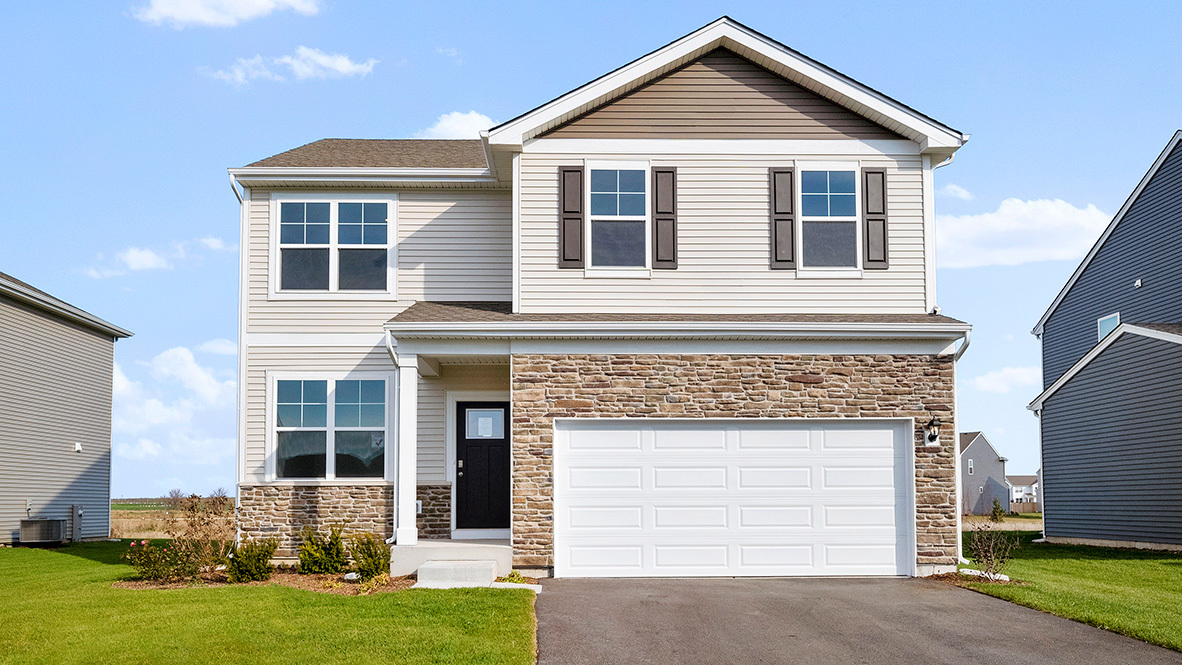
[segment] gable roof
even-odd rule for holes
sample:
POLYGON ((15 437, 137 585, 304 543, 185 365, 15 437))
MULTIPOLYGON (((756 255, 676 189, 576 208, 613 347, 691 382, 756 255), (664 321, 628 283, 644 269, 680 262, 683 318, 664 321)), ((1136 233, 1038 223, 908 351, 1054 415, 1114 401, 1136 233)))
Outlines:
POLYGON ((964 432, 959 434, 959 452, 963 453, 972 442, 979 436, 981 436, 981 432, 976 431, 974 432, 964 432))
POLYGON ((1007 475, 1005 480, 1009 481, 1011 485, 1018 486, 1026 486, 1038 484, 1038 475, 1007 475))
POLYGON ((484 134, 491 145, 517 146, 674 70, 718 48, 725 48, 817 94, 917 143, 937 160, 951 155, 967 140, 967 136, 758 32, 724 16, 700 29, 534 109, 493 128, 484 134))
POLYGON ((1106 349, 1126 334, 1133 334, 1182 345, 1182 323, 1147 323, 1143 324, 1123 323, 1118 326, 1032 401, 1027 407, 1031 411, 1040 411, 1045 402, 1076 375, 1085 368, 1106 349))
POLYGON ((111 336, 116 339, 131 337, 133 333, 103 320, 7 274, 0 272, 0 295, 7 296, 41 310, 75 323, 111 336))
POLYGON ((1042 334, 1046 323, 1102 247, 1139 197, 1144 189, 1156 174, 1182 139, 1182 130, 1177 130, 1163 150, 1089 251, 1032 330, 1032 334, 1037 336, 1042 334))
POLYGON ((263 167, 317 168, 485 168, 487 164, 481 139, 461 140, 437 139, 350 139, 330 138, 315 141, 250 164, 246 168, 263 167))

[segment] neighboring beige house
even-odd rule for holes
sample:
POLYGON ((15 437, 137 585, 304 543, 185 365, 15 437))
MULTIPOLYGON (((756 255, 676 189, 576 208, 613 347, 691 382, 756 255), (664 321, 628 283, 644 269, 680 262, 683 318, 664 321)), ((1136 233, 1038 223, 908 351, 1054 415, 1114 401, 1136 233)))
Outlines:
POLYGON ((61 537, 68 540, 104 539, 110 535, 109 499, 110 488, 112 394, 114 342, 132 334, 10 276, 0 273, 0 544, 13 544, 19 540, 20 521, 31 517, 66 521, 61 537))
POLYGON ((933 169, 950 160, 967 136, 726 17, 470 140, 321 140, 230 171, 242 200, 240 374, 238 489, 240 529, 244 537, 278 536, 289 555, 304 524, 377 532, 394 542, 393 572, 412 572, 422 560, 492 556, 534 574, 566 576, 920 575, 955 569, 959 541, 954 366, 971 327, 938 313, 935 285, 933 169))

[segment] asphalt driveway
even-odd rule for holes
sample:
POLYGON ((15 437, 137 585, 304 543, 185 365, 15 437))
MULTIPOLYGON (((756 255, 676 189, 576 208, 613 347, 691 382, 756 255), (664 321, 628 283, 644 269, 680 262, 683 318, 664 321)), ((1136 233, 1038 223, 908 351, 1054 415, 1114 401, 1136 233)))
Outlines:
POLYGON ((642 663, 679 665, 695 663, 863 663, 883 665, 908 663, 1047 665, 1182 663, 1182 654, 939 582, 917 579, 721 579, 576 579, 546 580, 537 601, 539 665, 642 663))

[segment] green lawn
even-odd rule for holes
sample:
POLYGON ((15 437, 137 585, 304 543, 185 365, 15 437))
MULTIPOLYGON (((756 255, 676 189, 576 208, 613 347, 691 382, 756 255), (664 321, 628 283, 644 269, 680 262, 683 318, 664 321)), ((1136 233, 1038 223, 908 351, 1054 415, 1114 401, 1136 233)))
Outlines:
MULTIPOLYGON (((1027 583, 1021 586, 971 582, 970 588, 999 598, 1120 633, 1182 652, 1182 564, 1182 555, 1160 552, 1032 543, 1040 534, 1019 531, 1022 545, 1004 572, 1012 578, 1027 583)), ((965 534, 965 555, 969 557, 968 538, 969 534, 965 534)))
POLYGON ((117 559, 127 546, 121 543, 85 543, 53 550, 0 548, 0 663, 52 662, 169 663, 301 663, 305 662, 378 663, 533 663, 535 655, 533 593, 527 590, 470 589, 454 590, 411 590, 361 597, 335 596, 278 586, 202 588, 171 590, 129 590, 112 588, 112 582, 130 576, 132 570, 117 559))

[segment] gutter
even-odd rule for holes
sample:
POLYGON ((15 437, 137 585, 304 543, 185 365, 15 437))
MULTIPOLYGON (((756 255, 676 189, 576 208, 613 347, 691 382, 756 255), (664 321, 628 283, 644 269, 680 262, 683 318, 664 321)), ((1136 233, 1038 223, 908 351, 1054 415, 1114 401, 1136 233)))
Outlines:
POLYGON ((283 180, 308 181, 323 183, 345 182, 386 183, 431 183, 436 182, 486 184, 497 184, 498 180, 489 167, 473 168, 386 168, 364 167, 242 167, 229 169, 230 176, 240 180, 283 180))
POLYGON ((54 297, 43 294, 21 284, 6 279, 0 275, 0 294, 6 295, 42 310, 69 320, 87 327, 107 334, 117 339, 133 337, 132 332, 109 323, 97 317, 54 297))
POLYGON ((406 338, 429 337, 465 338, 622 338, 635 339, 639 338, 740 339, 749 338, 804 339, 813 338, 856 339, 860 338, 935 339, 966 337, 971 328, 968 324, 870 324, 860 323, 762 322, 758 323, 694 321, 662 322, 635 322, 555 321, 533 322, 508 321, 499 322, 387 322, 384 331, 406 338))

